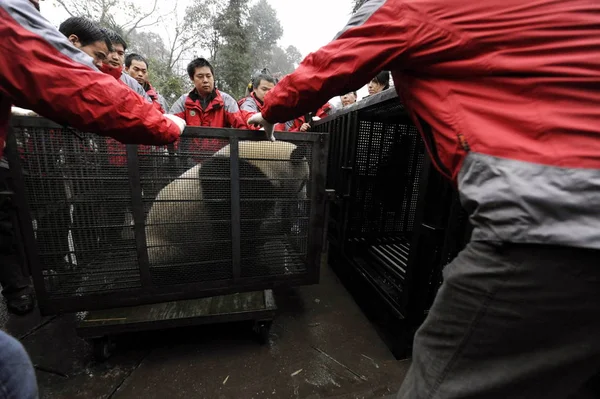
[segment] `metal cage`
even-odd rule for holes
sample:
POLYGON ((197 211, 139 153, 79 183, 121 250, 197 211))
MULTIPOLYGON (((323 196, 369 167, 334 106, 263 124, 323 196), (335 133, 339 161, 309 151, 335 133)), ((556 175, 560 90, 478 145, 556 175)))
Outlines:
POLYGON ((410 317, 417 323, 427 311, 441 282, 441 271, 458 253, 470 238, 468 233, 459 238, 456 231, 467 229, 468 222, 454 189, 432 166, 418 131, 393 90, 387 90, 355 104, 317 122, 314 130, 331 133, 328 166, 327 189, 335 189, 335 198, 329 208, 328 234, 330 246, 330 258, 333 263, 342 263, 336 269, 344 272, 350 266, 379 296, 398 319, 410 317))
POLYGON ((277 133, 275 144, 263 140, 263 132, 228 129, 187 127, 179 142, 165 147, 123 145, 112 139, 74 130, 37 117, 13 117, 7 155, 16 184, 23 241, 41 311, 46 314, 118 307, 304 284, 318 283, 324 229, 326 165, 328 134, 307 134, 277 133))

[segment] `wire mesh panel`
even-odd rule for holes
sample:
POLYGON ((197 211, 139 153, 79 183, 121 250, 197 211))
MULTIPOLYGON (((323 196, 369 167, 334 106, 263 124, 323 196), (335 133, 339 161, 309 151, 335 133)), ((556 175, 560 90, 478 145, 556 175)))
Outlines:
POLYGON ((239 168, 240 180, 241 259, 242 263, 241 275, 245 277, 256 277, 270 275, 306 273, 310 211, 311 207, 308 193, 312 147, 304 145, 297 146, 290 143, 275 143, 277 147, 276 151, 270 150, 274 143, 262 142, 241 142, 239 146, 240 158, 239 168))
POLYGON ((37 295, 43 313, 106 308, 269 288, 278 285, 295 285, 318 282, 323 225, 327 137, 321 134, 278 133, 276 142, 261 141, 263 133, 228 129, 189 128, 177 143, 167 146, 125 146, 110 139, 61 127, 42 118, 20 117, 12 120, 12 138, 18 150, 9 160, 11 168, 19 171, 25 213, 31 225, 23 230, 37 295))
POLYGON ((430 166, 424 143, 416 127, 394 92, 390 90, 372 96, 317 123, 318 131, 330 131, 332 137, 329 155, 328 188, 334 188, 337 196, 330 210, 329 232, 330 244, 340 254, 332 258, 345 260, 347 264, 341 265, 341 271, 351 264, 397 315, 407 316, 409 303, 415 303, 414 308, 428 306, 441 281, 441 270, 458 252, 466 242, 461 239, 451 239, 464 229, 466 218, 459 216, 460 204, 454 198, 456 193, 437 171, 430 166))
POLYGON ((358 137, 356 152, 353 200, 349 233, 351 238, 378 238, 382 235, 405 235, 412 232, 415 215, 417 197, 424 156, 424 146, 415 126, 404 123, 385 123, 361 120, 358 123, 358 137))
POLYGON ((229 158, 225 159, 218 167, 207 173, 205 166, 217 150, 228 145, 228 139, 203 139, 183 136, 171 157, 166 147, 160 151, 138 154, 141 186, 144 208, 145 231, 150 273, 153 285, 167 285, 228 279, 232 278, 232 257, 230 175, 229 158))
POLYGON ((44 286, 51 297, 78 296, 109 290, 124 290, 141 286, 140 275, 137 265, 135 243, 132 237, 132 229, 125 227, 125 211, 131 199, 126 166, 113 162, 116 154, 109 150, 107 139, 89 134, 75 134, 69 129, 32 126, 14 130, 24 177, 25 195, 30 208, 44 286))

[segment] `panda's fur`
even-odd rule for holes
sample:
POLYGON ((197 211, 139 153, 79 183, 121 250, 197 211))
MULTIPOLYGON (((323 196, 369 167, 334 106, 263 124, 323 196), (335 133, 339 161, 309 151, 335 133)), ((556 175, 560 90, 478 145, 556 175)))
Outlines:
MULTIPOLYGON (((220 270, 226 279, 231 268, 231 243, 205 243, 220 239, 229 240, 231 203, 228 199, 230 192, 230 180, 217 180, 230 178, 229 149, 228 145, 200 164, 193 167, 173 181, 159 192, 148 214, 146 221, 146 237, 150 266, 183 264, 196 265, 207 262, 213 270, 207 271, 216 277, 220 270), (213 264, 215 259, 223 259, 221 266, 213 264), (218 232, 226 232, 223 237, 218 232)), ((240 165, 240 209, 242 238, 250 237, 264 227, 261 220, 272 216, 275 209, 275 201, 243 201, 243 199, 296 199, 309 179, 309 169, 305 147, 282 141, 243 141, 239 143, 240 165)), ((251 257, 257 243, 242 245, 242 257, 251 257)), ((279 217, 289 216, 289 211, 284 210, 279 217)))

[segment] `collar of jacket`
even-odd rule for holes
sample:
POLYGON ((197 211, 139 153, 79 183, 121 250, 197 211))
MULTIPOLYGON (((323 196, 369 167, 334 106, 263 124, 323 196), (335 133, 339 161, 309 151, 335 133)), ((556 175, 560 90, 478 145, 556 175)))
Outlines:
POLYGON ((149 96, 154 100, 156 101, 158 99, 158 95, 154 88, 147 82, 142 86, 148 95, 149 96))
POLYGON ((252 97, 256 102, 259 106, 259 110, 260 109, 264 106, 264 102, 257 98, 254 92, 252 92, 251 95, 252 97))
POLYGON ((205 107, 202 106, 202 99, 195 88, 190 92, 186 100, 186 107, 191 108, 195 108, 200 111, 207 112, 213 109, 219 109, 223 107, 224 103, 222 97, 217 89, 215 88, 212 93, 207 96, 203 101, 207 103, 205 107))
POLYGON ((108 74, 112 76, 116 79, 119 80, 123 71, 123 67, 114 68, 108 64, 102 63, 102 66, 100 67, 100 71, 104 73, 108 74))

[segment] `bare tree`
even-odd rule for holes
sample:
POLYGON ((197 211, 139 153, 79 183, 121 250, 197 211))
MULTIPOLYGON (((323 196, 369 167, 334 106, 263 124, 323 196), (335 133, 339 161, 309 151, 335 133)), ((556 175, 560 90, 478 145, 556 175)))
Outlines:
POLYGON ((167 42, 167 50, 165 63, 168 68, 172 70, 185 54, 196 46, 200 41, 200 36, 194 34, 192 27, 192 21, 187 17, 182 19, 178 18, 176 11, 170 21, 170 25, 175 27, 172 32, 167 32, 166 36, 167 42))
POLYGON ((216 0, 195 0, 193 4, 186 10, 186 25, 189 29, 189 33, 200 39, 194 44, 208 51, 210 60, 216 60, 220 49, 223 44, 223 39, 219 33, 220 18, 228 4, 224 1, 216 0))
POLYGON ((114 30, 122 35, 127 39, 133 31, 156 25, 162 21, 165 15, 157 15, 159 0, 153 0, 148 11, 143 10, 132 1, 116 0, 54 0, 55 4, 60 6, 71 16, 82 16, 95 21, 100 25, 114 30))

